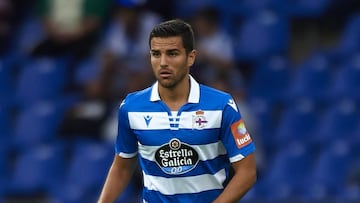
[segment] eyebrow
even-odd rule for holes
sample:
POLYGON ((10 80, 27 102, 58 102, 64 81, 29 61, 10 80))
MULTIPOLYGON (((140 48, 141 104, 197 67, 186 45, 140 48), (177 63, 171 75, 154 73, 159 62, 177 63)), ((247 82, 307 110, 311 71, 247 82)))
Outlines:
MULTIPOLYGON (((180 50, 178 49, 167 49, 169 50, 165 50, 165 52, 180 52, 180 50)), ((149 51, 154 52, 160 52, 160 50, 156 49, 152 49, 149 51)))
POLYGON ((166 50, 166 52, 180 52, 180 50, 178 49, 168 49, 170 50, 166 50))

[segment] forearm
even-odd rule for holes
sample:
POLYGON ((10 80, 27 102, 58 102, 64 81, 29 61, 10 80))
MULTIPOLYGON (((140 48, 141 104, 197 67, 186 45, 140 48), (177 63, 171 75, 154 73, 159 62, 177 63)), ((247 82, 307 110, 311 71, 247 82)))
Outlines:
MULTIPOLYGON (((253 159, 253 155, 249 155, 252 157, 249 157, 252 163, 248 164, 244 167, 237 167, 235 170, 235 174, 224 190, 219 196, 213 203, 236 203, 249 191, 256 181, 256 169, 255 164, 253 159)), ((247 160, 248 162, 249 163, 249 160, 247 160)))
POLYGON ((253 185, 255 182, 256 178, 255 174, 254 176, 245 178, 243 177, 236 177, 235 175, 221 194, 213 203, 235 203, 239 201, 248 191, 253 185))
POLYGON ((110 169, 105 182, 101 193, 99 198, 98 203, 113 203, 122 192, 124 191, 128 184, 132 176, 134 171, 134 167, 124 169, 123 166, 118 163, 118 162, 114 161, 110 169))

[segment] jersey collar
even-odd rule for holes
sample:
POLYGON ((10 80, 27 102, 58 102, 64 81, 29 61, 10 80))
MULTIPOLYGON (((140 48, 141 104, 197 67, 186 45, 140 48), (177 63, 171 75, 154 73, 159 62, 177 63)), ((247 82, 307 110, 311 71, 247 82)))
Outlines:
MULTIPOLYGON (((191 103, 199 103, 200 95, 200 86, 198 82, 190 75, 190 93, 188 98, 188 102, 191 103)), ((151 93, 150 101, 157 101, 161 100, 159 95, 158 88, 158 81, 155 81, 157 82, 153 85, 151 93)))

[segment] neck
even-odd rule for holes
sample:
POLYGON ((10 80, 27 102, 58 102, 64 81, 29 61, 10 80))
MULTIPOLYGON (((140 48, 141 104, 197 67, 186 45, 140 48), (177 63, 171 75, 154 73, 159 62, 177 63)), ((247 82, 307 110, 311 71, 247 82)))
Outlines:
POLYGON ((178 111, 180 107, 187 103, 190 91, 190 78, 186 77, 183 81, 176 86, 172 88, 166 88, 159 86, 159 94, 160 96, 162 101, 173 111, 178 111))

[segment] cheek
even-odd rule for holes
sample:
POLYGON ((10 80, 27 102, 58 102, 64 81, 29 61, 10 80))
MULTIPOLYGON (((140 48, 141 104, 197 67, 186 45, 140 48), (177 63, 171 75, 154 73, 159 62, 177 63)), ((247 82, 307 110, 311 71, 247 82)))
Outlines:
POLYGON ((185 68, 186 64, 186 61, 182 59, 183 60, 177 59, 179 60, 174 60, 172 64, 175 69, 179 71, 181 71, 185 68))
POLYGON ((150 58, 150 62, 153 69, 157 67, 159 64, 158 65, 158 60, 154 59, 155 58, 150 58))

